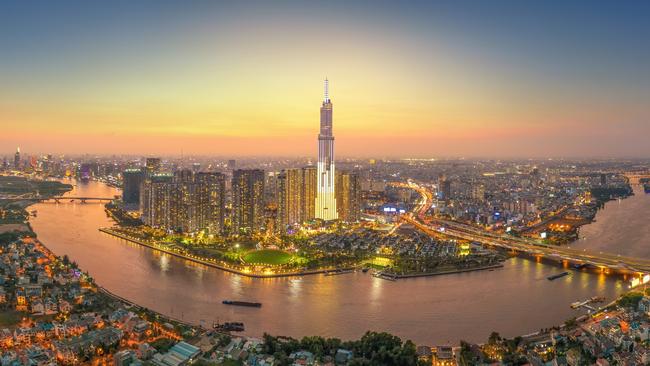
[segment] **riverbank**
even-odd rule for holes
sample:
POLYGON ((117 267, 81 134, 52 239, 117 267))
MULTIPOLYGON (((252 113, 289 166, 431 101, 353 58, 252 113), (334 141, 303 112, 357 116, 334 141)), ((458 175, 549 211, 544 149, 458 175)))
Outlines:
POLYGON ((173 251, 155 244, 146 242, 123 234, 109 228, 99 228, 98 230, 104 233, 133 243, 186 260, 246 277, 257 278, 269 278, 292 277, 320 274, 325 274, 337 271, 347 271, 359 269, 358 267, 328 268, 324 268, 312 270, 304 270, 292 272, 274 273, 254 273, 220 264, 216 262, 207 261, 197 257, 193 257, 173 251))
MULTIPOLYGON (((196 324, 205 324, 243 321, 246 325, 245 335, 258 337, 265 333, 301 337, 317 334, 344 339, 357 339, 367 329, 390 332, 420 344, 443 344, 448 341, 456 345, 460 339, 482 343, 494 329, 504 336, 513 337, 563 322, 583 313, 568 307, 577 299, 603 295, 609 299, 618 296, 622 280, 617 276, 582 274, 548 282, 545 278, 558 272, 556 267, 521 258, 512 258, 505 262, 504 268, 456 275, 414 278, 397 282, 381 281, 360 271, 334 276, 312 276, 260 279, 237 275, 147 248, 99 231, 99 227, 111 228, 114 224, 101 205, 63 202, 59 204, 37 204, 38 216, 29 219, 40 240, 60 256, 66 255, 94 277, 97 282, 114 293, 144 307, 196 324), (260 302, 264 304, 261 309, 227 307, 221 303, 224 298, 260 302), (309 317, 314 313, 322 314, 316 320, 309 317), (514 296, 518 298, 517 304, 507 300, 514 296), (419 301, 409 301, 415 292, 419 301), (414 328, 414 322, 423 325, 414 328)), ((95 197, 112 196, 118 193, 106 185, 91 181, 87 184, 78 184, 70 195, 95 197)), ((650 205, 639 205, 644 210, 650 205)))
POLYGON ((493 270, 499 268, 504 268, 503 262, 498 264, 491 265, 469 268, 451 270, 435 272, 401 275, 395 275, 394 278, 397 279, 402 279, 423 277, 427 277, 444 275, 471 272, 478 271, 493 270))
MULTIPOLYGON (((362 266, 356 266, 337 268, 324 268, 312 270, 305 270, 292 272, 276 273, 254 273, 213 262, 190 256, 170 250, 161 246, 134 238, 121 233, 109 228, 98 228, 101 232, 148 248, 196 263, 219 269, 227 272, 253 278, 271 278, 292 277, 309 275, 324 274, 328 275, 341 273, 342 274, 357 270, 362 266)), ((457 269, 435 272, 410 274, 404 275, 390 275, 396 279, 402 279, 422 277, 427 277, 487 270, 492 270, 498 268, 502 268, 504 265, 501 263, 497 264, 470 268, 457 269)))

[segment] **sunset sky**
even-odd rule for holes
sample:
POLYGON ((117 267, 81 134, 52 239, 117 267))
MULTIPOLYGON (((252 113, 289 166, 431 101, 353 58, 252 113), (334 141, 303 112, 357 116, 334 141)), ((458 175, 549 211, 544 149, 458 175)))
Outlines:
POLYGON ((0 1, 0 153, 9 154, 19 145, 23 151, 37 153, 207 154, 225 156, 260 155, 315 156, 323 78, 328 77, 333 108, 337 156, 476 156, 497 157, 650 156, 650 1, 521 1, 369 2, 325 1, 316 6, 308 2, 245 1, 228 4, 211 1, 15 1, 0 1))

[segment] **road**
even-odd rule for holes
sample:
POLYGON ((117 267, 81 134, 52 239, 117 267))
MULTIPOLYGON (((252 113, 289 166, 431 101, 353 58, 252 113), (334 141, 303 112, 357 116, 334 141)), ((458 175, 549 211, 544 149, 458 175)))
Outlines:
POLYGON ((641 275, 650 272, 650 260, 639 258, 629 257, 604 252, 594 253, 590 252, 585 249, 581 250, 547 244, 531 239, 515 237, 508 235, 493 233, 474 226, 443 219, 425 217, 425 213, 433 203, 433 194, 425 187, 410 182, 399 186, 415 189, 421 194, 422 199, 411 213, 402 216, 402 220, 411 224, 429 235, 438 236, 442 234, 452 237, 471 241, 537 256, 575 264, 588 264, 597 267, 606 272, 610 270, 627 273, 635 273, 641 275))

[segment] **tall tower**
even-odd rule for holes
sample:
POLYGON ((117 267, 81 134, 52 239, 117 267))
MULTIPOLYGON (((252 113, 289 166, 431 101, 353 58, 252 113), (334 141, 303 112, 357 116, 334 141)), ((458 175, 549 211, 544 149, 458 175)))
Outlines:
POLYGON ((19 170, 20 168, 21 158, 20 153, 20 149, 18 146, 15 154, 14 157, 14 168, 15 170, 19 170))
POLYGON ((315 214, 316 218, 322 219, 326 221, 337 219, 337 214, 335 190, 335 174, 334 151, 334 138, 332 130, 332 104, 329 98, 328 81, 326 78, 324 84, 324 99, 320 111, 320 132, 318 136, 318 152, 319 150, 317 169, 317 192, 315 214))

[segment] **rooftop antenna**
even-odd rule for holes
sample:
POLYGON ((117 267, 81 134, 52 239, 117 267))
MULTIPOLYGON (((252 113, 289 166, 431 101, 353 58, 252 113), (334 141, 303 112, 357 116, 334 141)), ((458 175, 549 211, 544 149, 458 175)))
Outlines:
POLYGON ((324 81, 324 100, 325 102, 329 102, 329 83, 327 77, 324 81))

